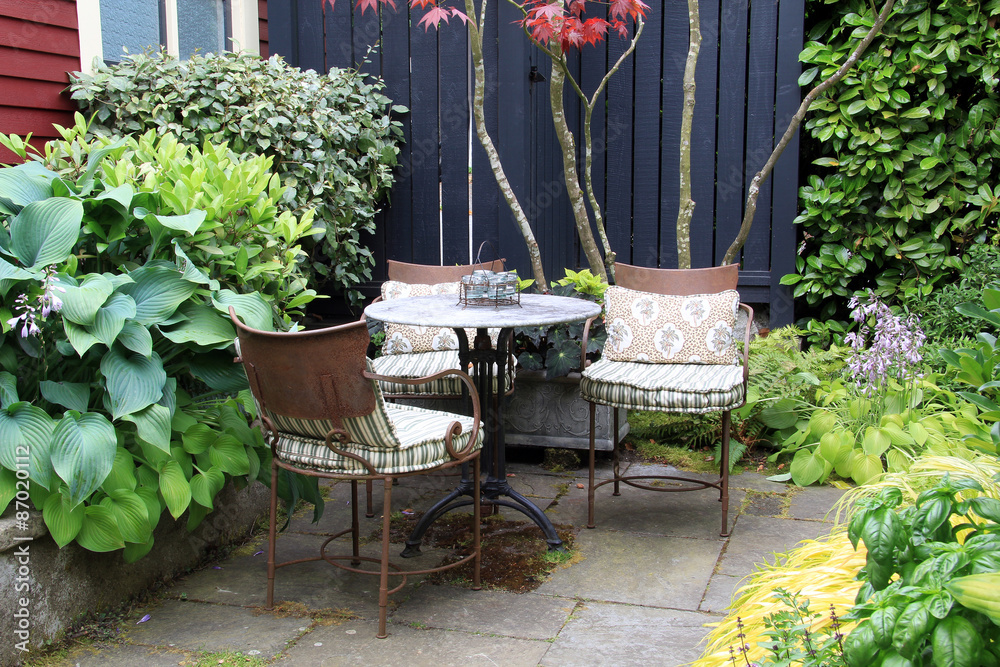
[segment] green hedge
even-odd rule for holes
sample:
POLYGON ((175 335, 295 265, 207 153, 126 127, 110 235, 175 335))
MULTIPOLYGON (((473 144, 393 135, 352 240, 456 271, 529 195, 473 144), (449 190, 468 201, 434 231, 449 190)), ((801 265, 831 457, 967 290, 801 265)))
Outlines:
MULTIPOLYGON (((869 286, 885 299, 926 296, 949 279, 962 265, 962 255, 971 243, 997 241, 997 207, 1000 200, 1000 131, 997 127, 999 104, 996 91, 1000 54, 994 17, 1000 13, 1000 2, 914 0, 901 5, 846 80, 815 102, 806 125, 806 153, 814 158, 800 193, 802 210, 796 220, 803 228, 805 241, 797 261, 797 272, 784 278, 822 320, 833 316, 841 299, 869 286)), ((813 5, 810 11, 815 22, 800 58, 806 66, 799 83, 806 86, 831 75, 871 24, 871 6, 861 0, 813 5)))
POLYGON ((312 274, 345 293, 353 304, 361 301, 356 286, 371 277, 372 255, 363 242, 363 235, 374 231, 378 202, 385 199, 391 187, 402 133, 400 124, 390 119, 390 100, 382 94, 382 82, 367 83, 358 71, 333 68, 327 75, 290 67, 278 55, 266 60, 250 55, 226 53, 221 55, 195 56, 184 62, 161 54, 128 55, 118 64, 101 67, 95 75, 73 74, 72 95, 86 112, 94 115, 92 130, 115 134, 147 131, 172 132, 183 142, 200 146, 206 141, 227 142, 234 152, 272 156, 274 169, 287 189, 279 207, 299 213, 313 208, 322 244, 305 243, 312 274))

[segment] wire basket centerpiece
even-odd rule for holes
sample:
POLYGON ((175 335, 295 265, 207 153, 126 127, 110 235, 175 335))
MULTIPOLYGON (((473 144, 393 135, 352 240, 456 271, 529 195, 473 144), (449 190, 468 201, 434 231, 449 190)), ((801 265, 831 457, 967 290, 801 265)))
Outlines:
POLYGON ((520 295, 517 288, 518 284, 518 277, 516 271, 507 271, 505 265, 503 271, 496 272, 486 269, 479 257, 483 247, 488 242, 484 241, 480 246, 475 263, 481 268, 475 270, 469 275, 462 276, 459 294, 459 302, 464 306, 491 306, 496 308, 502 305, 520 305, 520 295))

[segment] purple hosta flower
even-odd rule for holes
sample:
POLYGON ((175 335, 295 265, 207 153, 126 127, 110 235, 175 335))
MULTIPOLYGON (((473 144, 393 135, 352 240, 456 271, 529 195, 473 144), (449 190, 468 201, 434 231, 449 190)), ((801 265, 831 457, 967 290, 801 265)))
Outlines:
POLYGON ((20 336, 24 338, 41 333, 38 322, 43 321, 53 312, 59 311, 64 304, 55 292, 66 292, 65 288, 59 286, 59 280, 56 276, 55 266, 51 266, 45 269, 45 276, 42 281, 42 293, 33 300, 27 293, 20 294, 16 299, 12 310, 21 312, 6 321, 11 330, 20 327, 20 336), (36 306, 33 302, 37 302, 36 306))
POLYGON ((888 306, 869 293, 869 300, 863 304, 855 297, 848 303, 853 309, 852 318, 861 324, 858 332, 853 332, 845 336, 845 340, 855 351, 848 361, 848 366, 859 386, 863 387, 866 393, 870 393, 883 386, 886 380, 890 378, 902 381, 914 379, 913 368, 923 360, 920 350, 926 339, 917 319, 910 316, 903 318, 893 314, 888 306))

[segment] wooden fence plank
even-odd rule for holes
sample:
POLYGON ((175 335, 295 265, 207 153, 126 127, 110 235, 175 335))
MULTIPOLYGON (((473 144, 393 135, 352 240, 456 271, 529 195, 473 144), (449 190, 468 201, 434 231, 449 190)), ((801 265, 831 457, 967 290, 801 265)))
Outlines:
MULTIPOLYGON (((663 4, 663 25, 661 49, 662 75, 660 98, 661 122, 660 146, 661 154, 659 190, 659 224, 658 259, 659 266, 666 268, 677 268, 677 232, 676 227, 679 210, 679 147, 684 94, 683 87, 683 78, 688 50, 689 34, 687 4, 679 1, 663 4)), ((697 163, 692 155, 690 177, 697 177, 697 163)))
POLYGON ((410 94, 411 142, 411 174, 413 197, 411 245, 413 262, 428 264, 440 264, 440 221, 438 99, 438 33, 433 30, 426 31, 414 24, 410 29, 410 94))
MULTIPOLYGON (((693 199, 696 205, 692 221, 691 230, 714 230, 715 211, 714 206, 716 159, 716 114, 718 93, 717 80, 719 53, 719 3, 703 0, 700 4, 700 20, 702 43, 696 73, 696 109, 692 125, 692 156, 691 167, 693 199), (707 113, 699 113, 699 108, 707 113)), ((707 233, 692 233, 691 252, 692 268, 714 266, 713 251, 717 238, 707 233)))
MULTIPOLYGON (((499 245, 500 223, 500 210, 507 206, 499 191, 486 154, 476 136, 473 141, 473 195, 472 199, 473 221, 473 255, 484 240, 489 240, 495 247, 499 245)), ((498 60, 498 51, 497 47, 498 31, 496 8, 497 2, 489 4, 494 10, 489 12, 485 22, 482 36, 483 46, 483 56, 486 80, 484 111, 486 126, 495 144, 498 130, 498 97, 496 88, 498 60)), ((507 234, 517 234, 508 221, 507 234)))
MULTIPOLYGON (((634 54, 623 63, 608 85, 607 140, 607 159, 606 163, 607 193, 605 223, 610 246, 618 259, 626 263, 633 263, 632 248, 632 178, 633 116, 634 54)), ((608 44, 608 61, 615 62, 628 46, 628 41, 612 38, 608 44)))
POLYGON ((468 33, 461 25, 442 26, 439 39, 440 57, 440 77, 441 179, 441 199, 443 226, 447 230, 442 239, 442 260, 444 264, 464 264, 470 261, 469 202, 469 127, 470 65, 468 33))
MULTIPOLYGON (((636 84, 633 97, 634 113, 633 175, 632 184, 633 212, 633 235, 632 240, 633 260, 637 265, 655 267, 661 264, 658 256, 660 215, 659 202, 659 192, 661 161, 660 138, 662 67, 661 48, 663 12, 653 12, 648 18, 644 32, 634 53, 636 74, 636 84)), ((663 265, 667 267, 677 265, 675 257, 672 262, 663 265)))
MULTIPOLYGON (((303 70, 312 69, 318 72, 326 72, 330 65, 325 63, 324 25, 324 8, 329 11, 325 3, 321 3, 314 0, 293 0, 294 15, 297 27, 297 59, 294 64, 303 70)), ((350 8, 347 3, 341 3, 343 7, 337 6, 337 15, 346 11, 348 27, 350 20, 349 16, 350 8)), ((334 25, 342 23, 339 19, 334 21, 334 25)))
POLYGON ((736 239, 741 221, 744 201, 743 195, 744 133, 746 82, 747 0, 725 0, 722 5, 722 13, 720 22, 717 147, 715 210, 716 238, 723 241, 716 243, 714 258, 716 264, 720 263, 727 249, 724 239, 736 239))

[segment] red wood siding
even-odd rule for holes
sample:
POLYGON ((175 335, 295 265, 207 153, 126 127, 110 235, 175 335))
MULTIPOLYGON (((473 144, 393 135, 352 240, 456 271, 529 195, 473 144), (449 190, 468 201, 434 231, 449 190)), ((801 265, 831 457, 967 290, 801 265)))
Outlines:
MULTIPOLYGON (((74 105, 63 91, 69 83, 67 72, 80 69, 79 41, 75 0, 0 0, 0 132, 24 135, 30 132, 39 142, 58 136, 53 128, 54 123, 65 126, 71 124, 74 105)), ((0 163, 9 163, 17 159, 4 149, 0 149, 0 163)))
POLYGON ((269 52, 268 35, 267 4, 267 0, 258 0, 259 30, 260 45, 259 46, 261 58, 268 58, 270 54, 269 52))

